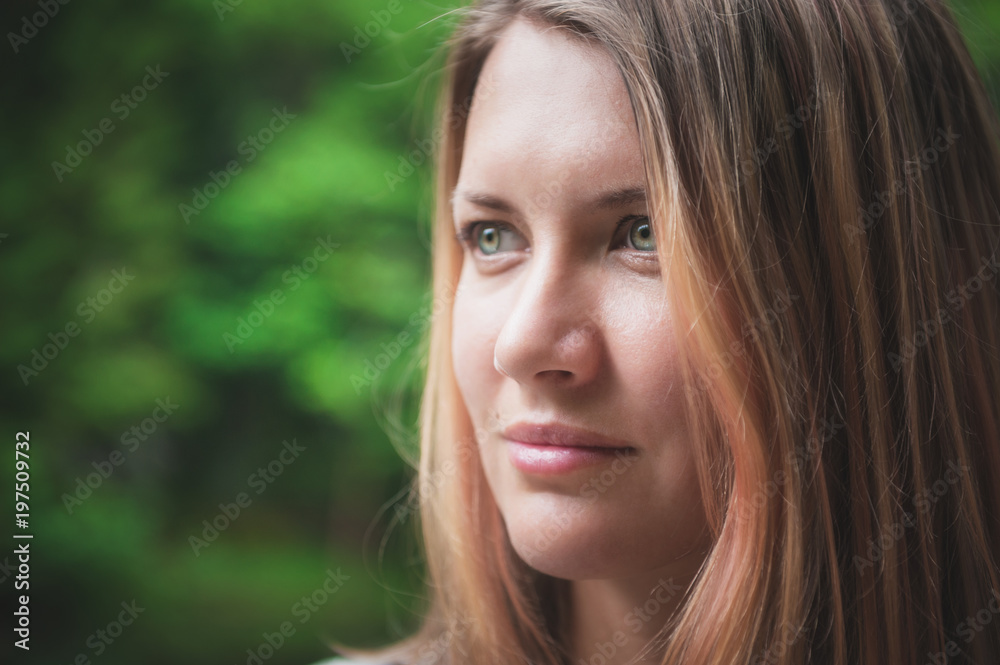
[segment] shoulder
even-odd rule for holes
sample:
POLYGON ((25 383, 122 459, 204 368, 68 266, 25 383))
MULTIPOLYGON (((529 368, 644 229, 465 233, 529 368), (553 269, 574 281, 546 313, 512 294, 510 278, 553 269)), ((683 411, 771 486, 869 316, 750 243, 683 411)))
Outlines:
POLYGON ((312 665, 403 665, 413 662, 413 645, 405 641, 390 646, 377 649, 372 649, 367 652, 334 646, 333 651, 328 658, 312 663, 312 665))

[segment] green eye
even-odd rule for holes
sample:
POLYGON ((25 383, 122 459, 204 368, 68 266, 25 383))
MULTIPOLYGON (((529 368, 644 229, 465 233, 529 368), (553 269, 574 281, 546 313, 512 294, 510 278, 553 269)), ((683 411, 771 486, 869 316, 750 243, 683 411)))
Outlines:
POLYGON ((640 251, 656 252, 656 246, 650 221, 647 217, 640 217, 633 221, 629 228, 629 241, 634 248, 640 251))
POLYGON ((505 222, 470 222, 463 225, 456 235, 456 239, 469 251, 486 256, 527 249, 527 243, 517 230, 505 222))
POLYGON ((500 248, 500 237, 501 229, 495 225, 480 225, 476 236, 478 247, 484 254, 489 255, 496 253, 500 248))

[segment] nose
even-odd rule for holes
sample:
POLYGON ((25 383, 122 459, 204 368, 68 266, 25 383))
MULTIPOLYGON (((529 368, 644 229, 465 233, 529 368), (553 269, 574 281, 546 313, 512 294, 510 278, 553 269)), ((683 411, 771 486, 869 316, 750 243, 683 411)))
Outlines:
POLYGON ((537 254, 531 268, 522 275, 514 303, 498 335, 495 347, 494 362, 497 371, 526 386, 546 383, 566 387, 580 386, 594 380, 599 372, 603 350, 603 337, 596 321, 598 288, 587 276, 585 268, 560 267, 541 263, 537 254))

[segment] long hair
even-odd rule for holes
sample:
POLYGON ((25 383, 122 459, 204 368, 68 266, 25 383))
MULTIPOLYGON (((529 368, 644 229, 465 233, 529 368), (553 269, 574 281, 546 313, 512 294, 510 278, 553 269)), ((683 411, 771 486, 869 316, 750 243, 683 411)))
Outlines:
MULTIPOLYGON (((433 230, 433 284, 436 295, 451 303, 463 259, 454 237, 449 200, 458 175, 470 102, 491 91, 479 72, 500 33, 519 15, 607 50, 623 78, 637 125, 664 285, 678 312, 687 407, 713 546, 666 629, 665 663, 863 664, 1000 663, 1000 233, 1000 126, 950 10, 938 0, 484 0, 466 9, 450 42, 438 117, 443 138, 437 154, 433 230)), ((431 324, 421 414, 419 478, 435 478, 434 488, 419 503, 430 607, 421 631, 400 646, 411 662, 566 664, 567 582, 534 571, 514 553, 480 465, 474 429, 458 391, 451 359, 451 307, 431 324)))

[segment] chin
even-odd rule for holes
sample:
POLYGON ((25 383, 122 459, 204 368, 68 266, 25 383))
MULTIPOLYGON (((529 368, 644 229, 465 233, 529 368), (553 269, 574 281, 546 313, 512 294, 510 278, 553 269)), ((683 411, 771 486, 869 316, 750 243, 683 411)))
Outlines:
POLYGON ((545 506, 539 506, 536 501, 523 500, 518 510, 504 511, 508 536, 515 551, 530 567, 544 574, 563 579, 576 580, 627 576, 629 572, 635 572, 629 550, 634 558, 637 549, 625 546, 631 540, 626 533, 615 532, 614 523, 619 521, 592 514, 594 507, 585 500, 576 498, 577 506, 552 505, 564 503, 547 501, 545 506))

